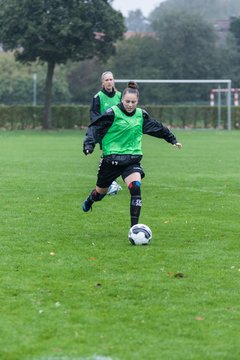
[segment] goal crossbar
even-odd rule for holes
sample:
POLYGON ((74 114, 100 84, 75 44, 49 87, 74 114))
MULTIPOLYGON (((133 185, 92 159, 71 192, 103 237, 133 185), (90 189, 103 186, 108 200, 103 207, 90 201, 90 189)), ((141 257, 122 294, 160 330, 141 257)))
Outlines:
MULTIPOLYGON (((231 87, 232 81, 228 79, 177 79, 179 80, 173 79, 164 79, 166 80, 158 79, 132 79, 130 80, 139 83, 149 83, 176 84, 191 84, 195 83, 204 84, 227 84, 227 129, 231 131, 231 87)), ((122 83, 126 83, 130 81, 129 79, 116 79, 115 82, 122 83)))

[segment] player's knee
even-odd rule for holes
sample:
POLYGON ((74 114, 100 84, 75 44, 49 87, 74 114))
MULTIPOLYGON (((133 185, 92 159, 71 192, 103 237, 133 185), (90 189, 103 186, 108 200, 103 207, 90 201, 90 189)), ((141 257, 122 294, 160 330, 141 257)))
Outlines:
POLYGON ((140 196, 141 194, 141 190, 140 185, 141 187, 141 182, 139 181, 134 181, 130 183, 128 187, 131 195, 134 196, 140 196))
POLYGON ((95 190, 93 190, 91 196, 92 196, 92 200, 95 202, 97 201, 101 201, 105 196, 107 194, 101 194, 99 193, 95 190))

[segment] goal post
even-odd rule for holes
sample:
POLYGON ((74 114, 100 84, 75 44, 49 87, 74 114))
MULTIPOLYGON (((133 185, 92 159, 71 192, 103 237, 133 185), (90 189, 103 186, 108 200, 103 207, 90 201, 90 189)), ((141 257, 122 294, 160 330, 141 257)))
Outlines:
POLYGON ((228 79, 201 79, 203 80, 197 79, 178 79, 180 80, 172 79, 173 80, 169 79, 164 80, 158 79, 116 79, 115 82, 122 83, 126 83, 130 81, 131 80, 136 82, 137 83, 148 83, 157 84, 155 83, 164 84, 216 84, 226 84, 227 86, 227 129, 231 131, 231 91, 232 81, 228 79))

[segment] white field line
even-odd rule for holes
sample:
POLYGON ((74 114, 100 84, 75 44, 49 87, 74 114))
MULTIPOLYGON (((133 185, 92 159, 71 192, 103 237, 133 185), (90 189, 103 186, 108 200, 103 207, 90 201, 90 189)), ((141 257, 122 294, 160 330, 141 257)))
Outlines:
POLYGON ((45 356, 38 358, 29 358, 25 360, 119 360, 116 358, 108 357, 100 355, 92 355, 94 356, 86 357, 78 357, 60 356, 62 357, 56 356, 49 356, 45 357, 45 356))

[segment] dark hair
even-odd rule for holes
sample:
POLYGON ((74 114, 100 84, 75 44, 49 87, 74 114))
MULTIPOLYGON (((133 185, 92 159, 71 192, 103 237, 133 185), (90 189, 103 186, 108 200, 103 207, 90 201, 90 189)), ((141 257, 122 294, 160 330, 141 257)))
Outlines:
POLYGON ((129 81, 127 87, 128 88, 125 88, 122 94, 123 97, 126 93, 129 93, 136 94, 139 99, 139 94, 138 87, 137 83, 133 81, 129 81))

